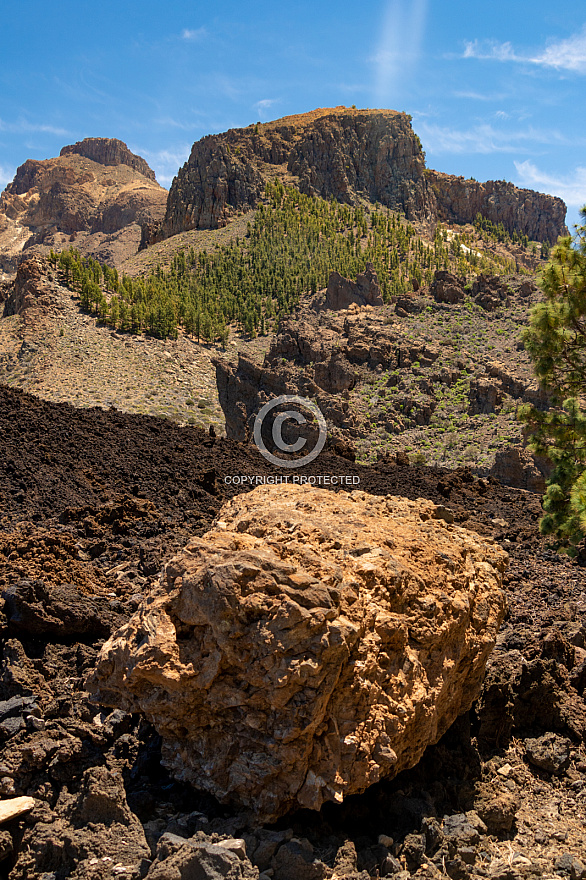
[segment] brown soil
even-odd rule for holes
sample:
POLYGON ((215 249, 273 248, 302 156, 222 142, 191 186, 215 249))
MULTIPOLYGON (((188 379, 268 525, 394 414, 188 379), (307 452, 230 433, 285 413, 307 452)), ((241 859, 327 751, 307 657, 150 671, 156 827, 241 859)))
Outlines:
MULTIPOLYGON (((89 705, 82 683, 105 636, 130 614, 168 556, 194 534, 204 534, 226 498, 239 489, 226 484, 223 478, 237 474, 262 475, 274 472, 254 448, 156 418, 95 409, 79 410, 0 387, 0 548, 4 612, 0 699, 34 695, 39 707, 22 721, 1 721, 0 790, 3 796, 30 795, 39 801, 30 817, 6 825, 14 852, 0 863, 0 876, 25 877, 66 878, 80 858, 65 849, 47 851, 47 826, 57 834, 66 794, 81 793, 90 768, 105 767, 121 775, 128 802, 144 826, 152 847, 165 829, 188 837, 197 828, 245 837, 251 846, 258 829, 246 828, 238 816, 165 776, 158 763, 159 743, 150 726, 131 716, 93 721, 100 709, 89 705)), ((481 700, 413 770, 321 814, 296 814, 281 823, 314 844, 315 857, 331 866, 354 847, 363 876, 377 877, 388 854, 395 855, 412 876, 438 876, 442 863, 451 877, 552 877, 556 861, 585 852, 586 722, 583 618, 586 611, 586 573, 579 565, 554 553, 538 535, 539 497, 475 477, 470 471, 399 466, 389 459, 365 467, 324 452, 304 473, 358 475, 365 492, 427 498, 446 507, 457 523, 502 542, 512 559, 505 583, 510 611, 491 659, 481 700), (471 846, 450 843, 445 821, 438 845, 428 842, 426 856, 421 850, 421 828, 430 835, 434 819, 475 809, 489 826, 471 846), (554 775, 529 763, 527 739, 550 731, 568 742, 569 765, 554 775), (380 833, 395 840, 381 850, 380 833)), ((333 876, 313 867, 298 878, 333 876)), ((272 880, 291 876, 278 866, 272 880)))

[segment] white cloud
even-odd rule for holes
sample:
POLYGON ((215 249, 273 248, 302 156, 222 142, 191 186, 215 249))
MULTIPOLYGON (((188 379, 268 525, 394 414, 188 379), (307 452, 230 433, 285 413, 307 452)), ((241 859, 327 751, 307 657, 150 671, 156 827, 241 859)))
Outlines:
POLYGON ((455 97, 480 101, 485 101, 487 102, 501 100, 505 97, 503 94, 484 94, 472 91, 458 91, 454 92, 454 97, 455 97))
POLYGON ((576 206, 580 208, 586 204, 586 167, 577 166, 570 174, 557 177, 540 170, 532 161, 527 160, 522 162, 514 162, 518 177, 516 184, 527 187, 560 197, 570 206, 576 206))
POLYGON ((47 124, 39 123, 31 123, 21 117, 14 122, 6 122, 0 118, 0 131, 15 134, 20 134, 36 132, 48 133, 60 136, 64 136, 70 134, 67 130, 47 124))
POLYGON ((481 44, 478 40, 466 43, 463 58, 475 58, 481 60, 514 61, 519 61, 526 60, 516 54, 510 42, 500 43, 493 41, 485 41, 481 44))
POLYGON ((378 106, 386 106, 394 99, 403 83, 413 75, 413 69, 420 57, 427 15, 427 0, 388 0, 380 38, 376 53, 370 60, 374 63, 376 72, 375 93, 378 106))
POLYGON ((515 50, 510 42, 499 43, 495 41, 474 41, 466 43, 463 57, 504 62, 524 63, 559 70, 563 70, 586 74, 586 24, 582 30, 566 39, 551 42, 543 49, 534 54, 528 53, 521 53, 515 50))
POLYGON ((191 144, 177 144, 173 148, 153 151, 133 145, 131 148, 133 152, 145 158, 149 165, 154 171, 159 184, 168 188, 179 169, 187 160, 191 151, 191 144))
POLYGON ((489 124, 481 124, 467 130, 454 129, 424 121, 416 127, 423 142, 425 150, 431 154, 442 153, 479 153, 483 154, 517 152, 522 144, 526 149, 534 144, 562 144, 567 143, 561 133, 553 129, 541 130, 530 127, 517 130, 501 130, 489 124))
POLYGON ((574 35, 565 40, 552 43, 537 57, 530 60, 534 63, 557 69, 563 69, 586 74, 586 24, 580 33, 574 35))
POLYGON ((187 41, 198 41, 203 38, 207 35, 207 31, 205 27, 201 27, 196 29, 188 29, 186 28, 182 30, 181 38, 187 41))
POLYGON ((267 115, 269 110, 274 104, 278 103, 278 99, 263 99, 257 102, 253 105, 253 109, 257 112, 260 120, 264 115, 267 115))

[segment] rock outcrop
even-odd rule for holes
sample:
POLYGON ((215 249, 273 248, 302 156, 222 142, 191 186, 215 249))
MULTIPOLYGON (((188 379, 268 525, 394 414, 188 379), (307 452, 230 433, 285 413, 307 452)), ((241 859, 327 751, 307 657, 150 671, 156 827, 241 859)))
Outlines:
POLYGON ((146 245, 192 228, 213 228, 225 226, 235 214, 252 209, 263 196, 266 182, 279 177, 286 185, 296 185, 301 192, 356 205, 365 199, 404 213, 408 219, 434 223, 439 220, 460 223, 472 222, 479 212, 496 223, 501 221, 510 233, 516 231, 541 240, 555 241, 565 230, 565 205, 561 199, 522 189, 501 181, 481 183, 428 170, 419 137, 412 131, 410 115, 389 110, 359 110, 336 106, 205 137, 194 144, 188 161, 179 171, 171 186, 164 222, 144 226, 142 245, 146 245))
POLYGON ((357 276, 356 282, 345 278, 337 272, 332 272, 329 278, 323 307, 327 309, 339 310, 346 309, 352 304, 360 306, 368 305, 375 306, 383 306, 382 294, 377 275, 372 264, 367 262, 365 272, 357 276))
POLYGON ((142 224, 160 220, 164 215, 167 193, 156 181, 154 174, 144 159, 135 155, 120 141, 112 139, 89 138, 74 145, 63 148, 58 158, 43 160, 28 160, 18 168, 14 179, 0 196, 0 267, 12 272, 25 253, 47 253, 51 246, 59 250, 72 244, 84 253, 115 263, 136 252, 140 241, 142 224))
POLYGON ((501 548, 442 520, 443 510, 430 502, 287 485, 259 487, 230 501, 221 511, 213 529, 202 538, 195 538, 165 566, 160 582, 131 619, 104 646, 88 686, 102 703, 145 714, 163 737, 163 761, 174 776, 213 793, 220 801, 243 804, 262 821, 272 821, 297 806, 318 809, 324 801, 338 801, 412 765, 477 698, 484 668, 505 610, 501 582, 507 558, 501 548))
POLYGON ((565 225, 566 207, 562 199, 530 190, 517 188, 511 183, 502 180, 481 182, 430 170, 426 172, 428 182, 435 197, 437 219, 443 222, 460 224, 473 223, 478 212, 497 226, 501 222, 509 233, 516 231, 527 235, 530 239, 553 242, 566 231, 565 225))
POLYGON ((495 462, 489 472, 490 476, 495 478, 504 485, 522 489, 541 494, 545 492, 547 478, 551 475, 552 465, 543 457, 533 455, 528 449, 518 446, 510 446, 496 453, 495 462))
POLYGON ((125 143, 117 139, 111 138, 87 138, 79 142, 63 147, 60 152, 60 156, 77 154, 103 165, 108 166, 126 165, 152 181, 156 181, 155 174, 143 158, 131 152, 125 143))

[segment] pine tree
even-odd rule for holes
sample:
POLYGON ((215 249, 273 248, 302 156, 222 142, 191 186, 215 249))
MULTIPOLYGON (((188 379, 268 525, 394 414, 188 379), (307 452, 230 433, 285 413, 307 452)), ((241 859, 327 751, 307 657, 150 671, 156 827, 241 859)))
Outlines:
MULTIPOLYGON (((548 481, 544 504, 545 514, 540 523, 541 533, 554 535, 562 545, 571 549, 586 533, 586 225, 578 227, 575 241, 570 237, 560 238, 552 253, 552 258, 542 275, 541 286, 546 300, 532 308, 530 324, 524 335, 525 347, 532 358, 536 374, 542 385, 551 395, 553 406, 547 413, 530 406, 522 408, 520 415, 531 431, 531 446, 535 452, 547 455, 555 467, 548 481)), ((586 222, 586 207, 581 215, 586 222)))

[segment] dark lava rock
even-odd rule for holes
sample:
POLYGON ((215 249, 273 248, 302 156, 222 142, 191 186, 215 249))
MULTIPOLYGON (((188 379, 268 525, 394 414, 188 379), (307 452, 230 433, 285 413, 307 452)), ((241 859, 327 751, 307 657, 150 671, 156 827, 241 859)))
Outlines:
POLYGON ((24 578, 4 591, 5 611, 8 621, 9 630, 15 634, 42 635, 49 637, 68 638, 74 636, 105 636, 109 634, 114 616, 102 610, 96 601, 84 596, 72 584, 64 584, 59 587, 51 586, 39 580, 32 580, 24 578))
POLYGON ((571 743, 568 739, 553 733, 548 733, 538 738, 529 738, 525 740, 526 754, 530 763, 548 773, 555 775, 560 775, 568 768, 570 761, 570 753, 571 743))

